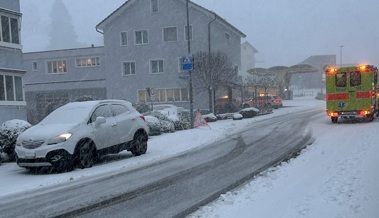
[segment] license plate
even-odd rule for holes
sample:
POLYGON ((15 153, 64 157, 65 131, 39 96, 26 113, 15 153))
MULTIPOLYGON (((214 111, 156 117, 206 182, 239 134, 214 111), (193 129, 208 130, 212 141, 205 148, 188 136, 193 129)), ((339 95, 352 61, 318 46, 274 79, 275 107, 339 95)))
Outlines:
POLYGON ((36 158, 36 154, 33 152, 31 153, 27 153, 25 154, 25 158, 32 159, 36 158))

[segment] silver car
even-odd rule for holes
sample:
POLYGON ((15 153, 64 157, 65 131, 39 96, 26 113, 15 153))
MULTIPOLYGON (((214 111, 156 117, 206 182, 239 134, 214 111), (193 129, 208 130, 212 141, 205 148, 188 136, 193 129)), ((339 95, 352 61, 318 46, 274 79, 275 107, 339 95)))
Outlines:
POLYGON ((101 100, 99 101, 75 102, 67 104, 57 109, 50 114, 39 123, 22 133, 17 139, 15 151, 17 163, 20 167, 24 167, 28 169, 33 169, 41 167, 52 167, 60 171, 74 170, 76 167, 83 168, 91 167, 99 156, 112 153, 117 153, 123 150, 127 150, 136 156, 145 154, 147 150, 148 132, 146 123, 144 117, 134 109, 131 103, 123 100, 101 100))

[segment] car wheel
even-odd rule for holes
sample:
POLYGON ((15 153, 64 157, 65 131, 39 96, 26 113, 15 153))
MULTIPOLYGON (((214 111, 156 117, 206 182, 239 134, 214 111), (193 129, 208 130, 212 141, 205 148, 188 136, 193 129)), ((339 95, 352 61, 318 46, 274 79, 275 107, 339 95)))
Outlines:
POLYGON ((78 143, 78 149, 76 155, 76 165, 77 167, 82 169, 87 168, 89 168, 93 166, 96 160, 97 155, 96 154, 96 148, 94 142, 90 140, 83 140, 78 143))
POLYGON ((147 135, 142 132, 137 132, 134 137, 133 141, 131 142, 133 143, 132 146, 131 152, 134 156, 138 156, 146 153, 147 149, 147 143, 148 139, 147 135))
POLYGON ((337 123, 338 119, 338 117, 331 117, 332 123, 337 123))

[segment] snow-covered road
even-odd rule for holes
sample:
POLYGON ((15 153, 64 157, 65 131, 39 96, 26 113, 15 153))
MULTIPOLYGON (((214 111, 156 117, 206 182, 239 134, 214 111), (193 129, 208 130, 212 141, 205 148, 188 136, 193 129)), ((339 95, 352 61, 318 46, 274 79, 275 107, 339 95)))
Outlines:
MULTIPOLYGON (((334 217, 338 218, 347 217, 355 217, 376 218, 379 213, 378 207, 379 203, 379 172, 376 168, 379 164, 379 147, 377 142, 379 138, 379 119, 371 123, 349 124, 340 124, 332 125, 329 118, 321 115, 313 125, 313 133, 316 138, 315 143, 304 150, 300 156, 288 162, 272 168, 244 186, 223 195, 219 199, 194 213, 189 217, 253 217, 285 217, 334 217)), ((137 157, 133 157, 127 152, 120 153, 117 160, 99 164, 89 169, 77 169, 73 172, 58 174, 34 175, 12 163, 3 163, 0 167, 0 199, 5 200, 18 193, 42 190, 81 181, 85 178, 101 177, 107 173, 116 173, 177 155, 189 149, 193 149, 239 131, 251 123, 256 121, 299 111, 309 108, 325 108, 325 102, 315 100, 309 96, 289 101, 284 101, 284 105, 289 107, 274 110, 273 114, 237 121, 230 120, 220 121, 209 124, 211 128, 205 127, 158 136, 151 137, 147 154, 137 157)))

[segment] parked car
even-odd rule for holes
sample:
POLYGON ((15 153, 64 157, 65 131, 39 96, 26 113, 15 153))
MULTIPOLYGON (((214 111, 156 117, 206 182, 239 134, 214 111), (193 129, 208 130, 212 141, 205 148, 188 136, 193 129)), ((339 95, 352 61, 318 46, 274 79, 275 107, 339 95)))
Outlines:
POLYGON ((259 96, 248 101, 244 101, 243 104, 242 102, 243 108, 247 108, 252 107, 259 108, 272 107, 276 108, 278 107, 275 103, 275 99, 274 97, 270 95, 265 95, 267 96, 259 96))
POLYGON ((259 109, 252 107, 249 107, 245 108, 239 111, 239 112, 243 117, 244 118, 251 118, 257 116, 259 113, 260 112, 259 109))
POLYGON ((276 99, 274 100, 276 105, 278 105, 278 107, 283 107, 283 99, 280 97, 276 95, 274 95, 272 96, 276 99))
POLYGON ((143 116, 135 110, 130 102, 119 100, 101 100, 99 101, 75 102, 67 104, 57 109, 51 113, 39 123, 23 132, 17 139, 16 146, 16 161, 19 166, 29 169, 33 169, 41 167, 52 167, 60 171, 72 170, 76 167, 83 168, 91 167, 99 155, 103 155, 111 153, 117 153, 123 150, 127 150, 136 156, 145 154, 147 150, 148 132, 147 126, 143 116))
POLYGON ((183 107, 179 107, 175 105, 171 104, 161 104, 157 105, 153 105, 153 109, 154 111, 158 111, 163 114, 172 119, 175 121, 178 120, 181 115, 181 114, 184 109, 183 107))

